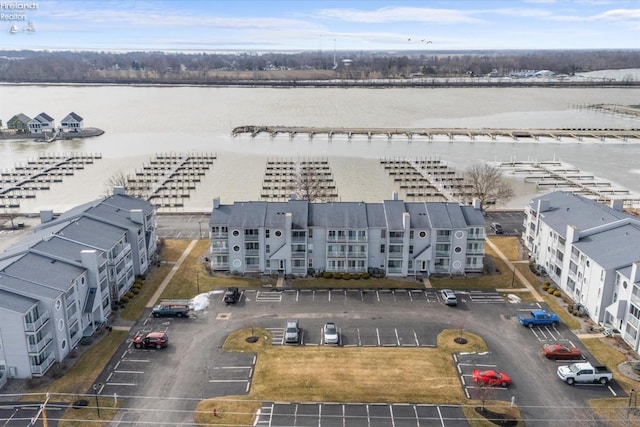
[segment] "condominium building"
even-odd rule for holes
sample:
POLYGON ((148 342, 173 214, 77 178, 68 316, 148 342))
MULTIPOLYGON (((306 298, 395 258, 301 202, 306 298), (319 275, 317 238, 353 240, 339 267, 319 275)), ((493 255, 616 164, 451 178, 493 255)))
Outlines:
POLYGON ((558 191, 532 199, 525 210, 526 216, 523 239, 531 254, 532 261, 544 267, 551 280, 567 295, 577 303, 581 304, 594 322, 619 331, 623 339, 636 351, 640 349, 640 256, 640 219, 624 212, 622 201, 614 201, 609 206, 579 195, 558 191))
POLYGON ((79 206, 55 218, 52 211, 41 211, 41 224, 17 243, 0 254, 0 388, 8 377, 25 378, 41 376, 57 361, 62 361, 84 336, 90 336, 107 321, 112 309, 112 303, 119 300, 133 285, 135 276, 145 273, 156 255, 156 223, 154 207, 148 202, 125 195, 123 188, 116 188, 112 196, 79 206))
POLYGON ((223 205, 215 198, 210 221, 210 263, 212 270, 237 273, 291 274, 300 276, 321 272, 367 272, 378 268, 390 276, 427 276, 432 274, 455 275, 482 272, 483 266, 485 227, 479 203, 472 206, 441 202, 404 202, 395 198, 381 203, 345 202, 312 203, 296 199, 285 202, 236 202, 230 205, 223 205))

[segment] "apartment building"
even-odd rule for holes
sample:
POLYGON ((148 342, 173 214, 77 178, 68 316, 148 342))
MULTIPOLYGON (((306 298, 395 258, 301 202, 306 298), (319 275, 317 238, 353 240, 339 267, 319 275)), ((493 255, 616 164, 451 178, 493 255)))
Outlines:
POLYGON ((479 203, 472 206, 440 202, 404 202, 395 196, 381 203, 342 202, 311 203, 301 200, 290 200, 286 202, 236 202, 230 205, 223 205, 215 198, 210 221, 210 263, 212 270, 240 273, 289 274, 304 276, 312 272, 364 272, 379 268, 391 277, 426 276, 433 274, 454 275, 482 272, 483 266, 485 227, 479 203))
POLYGON ((526 216, 523 239, 531 254, 532 261, 544 267, 551 280, 568 296, 585 307, 590 318, 596 323, 620 331, 622 338, 637 352, 640 348, 640 338, 638 332, 640 325, 640 219, 624 212, 622 201, 614 201, 608 206, 579 195, 558 191, 532 199, 525 210, 526 216))
POLYGON ((55 218, 52 211, 41 211, 41 224, 17 243, 0 254, 0 388, 8 378, 27 378, 41 376, 56 362, 63 361, 84 336, 90 336, 106 322, 111 313, 112 303, 119 300, 132 286, 136 276, 145 273, 156 256, 156 223, 154 207, 148 202, 125 195, 123 188, 116 188, 112 196, 79 206, 55 218))

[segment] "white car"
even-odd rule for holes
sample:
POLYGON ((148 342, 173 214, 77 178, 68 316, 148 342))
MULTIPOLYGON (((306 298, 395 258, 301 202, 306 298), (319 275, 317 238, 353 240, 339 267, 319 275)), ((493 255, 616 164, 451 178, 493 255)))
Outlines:
POLYGON ((331 322, 329 322, 324 325, 323 329, 323 333, 324 343, 327 344, 339 345, 340 340, 338 330, 335 324, 331 322))
POLYGON ((440 291, 441 297, 443 301, 446 305, 452 306, 456 306, 457 304, 457 297, 453 290, 449 289, 444 289, 440 291))
POLYGON ((300 337, 300 331, 297 320, 291 320, 287 321, 285 329, 285 343, 290 344, 299 344, 301 340, 300 337))

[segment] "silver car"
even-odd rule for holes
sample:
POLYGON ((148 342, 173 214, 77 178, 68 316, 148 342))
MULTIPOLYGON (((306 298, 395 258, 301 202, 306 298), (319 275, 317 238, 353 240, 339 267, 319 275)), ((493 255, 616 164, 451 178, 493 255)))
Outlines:
POLYGON ((285 331, 285 343, 296 344, 300 343, 300 331, 297 320, 291 320, 287 321, 285 331))
POLYGON ((457 304, 457 297, 453 290, 449 289, 444 289, 440 291, 443 302, 447 305, 452 306, 456 306, 457 304))
POLYGON ((329 322, 324 325, 323 329, 323 333, 324 343, 327 344, 339 345, 340 340, 339 337, 339 333, 337 328, 335 324, 331 322, 329 322))

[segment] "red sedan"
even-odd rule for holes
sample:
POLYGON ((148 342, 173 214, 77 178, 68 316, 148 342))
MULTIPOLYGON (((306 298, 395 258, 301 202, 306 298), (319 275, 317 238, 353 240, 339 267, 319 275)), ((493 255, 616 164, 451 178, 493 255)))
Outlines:
POLYGON ((544 344, 541 349, 543 355, 547 358, 553 360, 579 360, 583 359, 582 355, 580 350, 574 346, 570 347, 564 345, 554 344, 544 344))
POLYGON ((477 383, 482 385, 507 387, 511 384, 511 380, 509 376, 503 372, 492 370, 472 370, 472 377, 473 381, 477 383))

